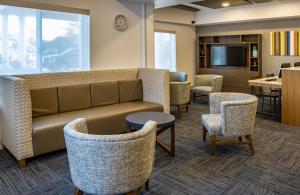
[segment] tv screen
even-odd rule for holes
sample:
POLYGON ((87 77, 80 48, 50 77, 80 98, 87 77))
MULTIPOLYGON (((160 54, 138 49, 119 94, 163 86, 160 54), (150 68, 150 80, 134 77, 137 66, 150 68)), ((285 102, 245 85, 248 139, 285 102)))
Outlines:
POLYGON ((220 45, 216 45, 211 47, 211 65, 216 66, 245 66, 247 65, 246 58, 246 50, 245 46, 228 46, 220 45))

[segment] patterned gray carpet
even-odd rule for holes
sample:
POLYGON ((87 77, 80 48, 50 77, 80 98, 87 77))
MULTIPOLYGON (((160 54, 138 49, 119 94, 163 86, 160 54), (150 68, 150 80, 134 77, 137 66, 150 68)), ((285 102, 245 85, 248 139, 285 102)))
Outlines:
MULTIPOLYGON (((190 113, 184 113, 182 119, 178 120, 176 124, 176 157, 171 157, 157 148, 155 165, 150 182, 150 192, 142 192, 146 195, 157 194, 283 194, 287 195, 294 194, 300 194, 300 128, 283 125, 279 123, 258 117, 256 123, 256 131, 253 137, 256 155, 250 157, 247 146, 217 146, 217 157, 211 157, 209 153, 209 147, 207 143, 203 143, 201 137, 201 130, 200 119, 201 113, 208 113, 208 105, 190 105, 190 113)), ((66 151, 61 151, 38 157, 29 160, 27 167, 23 170, 18 169, 15 161, 7 152, 2 150, 0 153, 0 194, 6 195, 15 194, 73 194, 73 187, 68 166, 68 161, 66 155, 66 151)), ((159 138, 166 143, 169 143, 169 133, 166 132, 159 138)))

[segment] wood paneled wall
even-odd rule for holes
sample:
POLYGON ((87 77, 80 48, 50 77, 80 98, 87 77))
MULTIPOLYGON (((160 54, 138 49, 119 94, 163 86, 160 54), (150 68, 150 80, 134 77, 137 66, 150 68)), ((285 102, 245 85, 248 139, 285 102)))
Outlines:
POLYGON ((300 128, 300 90, 299 86, 300 84, 300 68, 296 69, 287 69, 282 71, 282 123, 295 126, 299 126, 300 128))

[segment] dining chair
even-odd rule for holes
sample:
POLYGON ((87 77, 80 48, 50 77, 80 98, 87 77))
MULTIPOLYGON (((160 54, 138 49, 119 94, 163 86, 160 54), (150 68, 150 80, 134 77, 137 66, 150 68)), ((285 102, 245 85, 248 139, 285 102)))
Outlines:
POLYGON ((283 77, 282 76, 282 72, 281 68, 290 68, 291 67, 291 63, 282 63, 281 66, 279 73, 279 78, 283 77))
POLYGON ((294 65, 294 67, 300 67, 300 62, 295 62, 294 65))

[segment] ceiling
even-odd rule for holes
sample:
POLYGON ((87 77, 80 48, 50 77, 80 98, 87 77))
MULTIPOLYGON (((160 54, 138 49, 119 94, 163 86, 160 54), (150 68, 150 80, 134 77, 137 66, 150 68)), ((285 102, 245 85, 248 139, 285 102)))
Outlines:
MULTIPOLYGON (((237 6, 249 5, 253 4, 262 3, 275 2, 276 0, 202 0, 202 1, 191 2, 192 4, 209 8, 215 9, 224 8, 223 3, 228 3, 230 7, 237 6)), ((278 1, 280 1, 281 0, 277 0, 278 1)))
POLYGON ((288 0, 118 0, 121 1, 127 1, 137 3, 146 3, 153 4, 154 2, 155 8, 174 7, 185 10, 190 11, 196 12, 201 10, 202 9, 216 9, 223 8, 222 3, 226 2, 230 4, 229 8, 230 7, 237 6, 242 6, 260 3, 264 3, 280 1, 290 1, 288 0))

